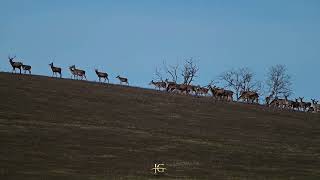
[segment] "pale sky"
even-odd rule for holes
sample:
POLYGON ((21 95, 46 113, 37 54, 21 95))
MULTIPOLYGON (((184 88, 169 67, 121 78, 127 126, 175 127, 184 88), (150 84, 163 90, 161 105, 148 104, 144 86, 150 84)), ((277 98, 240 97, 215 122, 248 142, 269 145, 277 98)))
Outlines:
POLYGON ((320 60, 320 1, 314 0, 305 1, 301 0, 219 0, 152 0, 118 1, 58 0, 0 0, 0 71, 10 71, 11 67, 7 59, 8 54, 16 54, 18 59, 33 66, 33 74, 52 76, 48 65, 54 57, 54 65, 63 67, 63 77, 71 77, 67 67, 74 64, 78 67, 86 70, 90 81, 97 80, 93 68, 98 68, 109 73, 112 83, 119 82, 114 78, 119 75, 128 77, 131 85, 146 87, 154 75, 155 68, 161 65, 164 59, 169 64, 174 64, 190 57, 196 58, 200 68, 200 73, 195 83, 205 85, 224 71, 232 68, 249 67, 256 73, 259 80, 264 80, 267 68, 275 64, 285 64, 293 79, 293 97, 304 96, 308 99, 313 98, 320 99, 320 82, 319 78, 320 60))

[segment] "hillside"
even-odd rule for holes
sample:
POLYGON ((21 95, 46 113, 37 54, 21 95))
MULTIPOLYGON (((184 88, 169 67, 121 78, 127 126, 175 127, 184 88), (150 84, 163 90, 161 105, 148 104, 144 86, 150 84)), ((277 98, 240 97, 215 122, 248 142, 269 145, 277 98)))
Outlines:
POLYGON ((88 179, 92 180, 113 179, 272 179, 320 179, 320 115, 316 114, 297 112, 283 112, 270 109, 257 105, 250 105, 239 103, 216 102, 210 98, 200 98, 170 94, 153 90, 64 79, 4 73, 0 73, 0 179, 88 179), (152 169, 155 163, 163 163, 167 169, 166 173, 154 175, 152 169))

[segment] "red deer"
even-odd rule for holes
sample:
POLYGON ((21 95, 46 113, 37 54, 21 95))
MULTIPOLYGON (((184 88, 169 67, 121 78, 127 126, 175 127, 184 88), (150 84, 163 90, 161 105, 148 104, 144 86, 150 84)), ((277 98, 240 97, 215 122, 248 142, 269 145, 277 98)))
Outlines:
POLYGON ((275 107, 283 109, 284 108, 289 107, 289 103, 288 102, 287 97, 286 95, 285 99, 280 99, 277 97, 275 97, 275 98, 270 104, 271 107, 275 107))
POLYGON ((214 98, 218 99, 222 99, 221 98, 223 95, 223 89, 220 89, 216 87, 217 86, 211 87, 209 84, 209 88, 214 98))
POLYGON ((300 101, 300 109, 301 107, 303 111, 305 111, 309 108, 311 107, 311 103, 309 102, 303 102, 303 98, 305 97, 299 97, 300 101))
POLYGON ((258 93, 250 91, 242 91, 240 94, 240 95, 239 99, 243 99, 244 101, 249 102, 250 99, 252 104, 253 103, 255 102, 258 103, 259 101, 259 97, 258 93))
POLYGON ((30 75, 31 73, 31 66, 29 65, 22 65, 22 69, 24 70, 24 73, 25 75, 27 70, 28 71, 30 75))
POLYGON ((295 102, 291 100, 288 100, 288 95, 285 95, 285 106, 286 108, 293 109, 294 111, 295 102))
POLYGON ((104 80, 105 83, 107 79, 108 83, 109 83, 108 74, 105 72, 99 72, 98 69, 95 69, 95 71, 99 79, 99 82, 101 82, 101 78, 105 79, 104 80))
POLYGON ((319 102, 314 99, 310 99, 312 100, 312 107, 314 108, 314 112, 319 112, 320 110, 320 104, 317 103, 319 102))
POLYGON ((9 61, 13 69, 12 68, 12 73, 15 72, 16 72, 16 68, 20 70, 20 74, 21 74, 21 70, 23 63, 21 62, 15 62, 13 61, 16 56, 12 57, 8 56, 9 61))
POLYGON ((48 65, 51 67, 52 73, 52 78, 55 74, 57 77, 57 74, 59 74, 61 79, 62 77, 62 72, 60 71, 62 71, 60 67, 55 67, 53 64, 53 62, 48 65))
POLYGON ((266 106, 269 106, 270 105, 270 101, 272 97, 272 95, 268 95, 270 96, 266 96, 265 100, 266 106))
POLYGON ((128 80, 127 78, 121 77, 119 75, 115 78, 118 78, 120 82, 120 84, 124 83, 128 85, 129 85, 128 80))
POLYGON ((87 79, 85 73, 85 71, 80 69, 76 69, 75 66, 76 65, 73 65, 69 67, 70 70, 75 79, 79 77, 80 77, 82 81, 83 78, 87 79))
POLYGON ((230 90, 225 90, 224 95, 225 96, 227 101, 233 101, 233 96, 234 92, 230 90))
POLYGON ((228 90, 229 91, 227 91, 222 88, 218 88, 215 86, 213 87, 209 86, 210 91, 211 89, 212 94, 216 99, 221 100, 225 100, 232 101, 232 98, 233 92, 228 90))
POLYGON ((198 94, 206 96, 208 94, 209 90, 208 88, 202 87, 199 85, 195 87, 195 91, 197 95, 198 94))
POLYGON ((166 82, 161 81, 159 82, 154 82, 153 80, 148 84, 150 85, 154 85, 156 89, 157 87, 160 91, 162 87, 163 88, 165 89, 166 87, 166 82))
POLYGON ((175 82, 172 82, 168 81, 168 79, 165 80, 166 84, 166 91, 168 92, 172 92, 177 89, 177 85, 178 86, 175 82))
POLYGON ((300 104, 298 101, 298 99, 294 99, 296 100, 292 102, 292 106, 291 104, 293 110, 299 110, 300 104))

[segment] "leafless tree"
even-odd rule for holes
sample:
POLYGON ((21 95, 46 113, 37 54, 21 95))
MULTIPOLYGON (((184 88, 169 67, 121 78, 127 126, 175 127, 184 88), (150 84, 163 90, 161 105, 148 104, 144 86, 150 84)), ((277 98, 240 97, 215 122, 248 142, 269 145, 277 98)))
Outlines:
POLYGON ((177 82, 178 80, 178 74, 179 64, 173 65, 167 65, 165 61, 163 63, 164 70, 166 73, 167 74, 172 78, 170 79, 174 82, 177 82))
POLYGON ((224 83, 225 83, 225 86, 233 89, 236 95, 236 97, 238 100, 241 92, 242 91, 253 91, 257 92, 261 90, 262 86, 261 82, 254 79, 255 74, 248 68, 246 66, 245 68, 233 69, 225 72, 221 74, 219 79, 224 83))
POLYGON ((197 76, 197 72, 199 71, 199 68, 194 61, 193 58, 192 58, 185 60, 185 63, 183 68, 181 72, 181 74, 183 78, 183 83, 189 85, 192 83, 197 76))
POLYGON ((161 71, 161 68, 156 67, 155 72, 156 79, 160 81, 165 81, 163 79, 163 75, 161 71))
POLYGON ((194 80, 196 76, 197 78, 197 73, 199 69, 194 60, 192 58, 185 60, 185 62, 182 69, 180 69, 180 65, 178 63, 174 65, 167 65, 167 64, 164 60, 161 68, 157 67, 155 71, 155 75, 158 80, 163 81, 163 79, 169 79, 172 81, 177 83, 178 82, 180 78, 182 79, 184 84, 191 84, 194 80), (181 74, 178 72, 181 71, 181 74))
POLYGON ((291 95, 292 94, 292 90, 291 86, 292 84, 291 80, 291 76, 287 74, 287 69, 285 65, 279 65, 281 64, 270 67, 268 72, 267 75, 266 83, 268 90, 269 93, 274 95, 274 97, 277 97, 282 96, 282 97, 291 95))

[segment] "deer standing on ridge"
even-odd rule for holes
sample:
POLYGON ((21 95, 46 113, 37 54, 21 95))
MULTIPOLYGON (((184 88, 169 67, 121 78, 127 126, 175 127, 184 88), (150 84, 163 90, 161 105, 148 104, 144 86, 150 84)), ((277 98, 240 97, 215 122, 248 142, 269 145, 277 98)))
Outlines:
POLYGON ((124 77, 120 77, 119 75, 115 78, 118 78, 120 82, 120 84, 124 83, 128 85, 129 85, 128 80, 128 79, 124 77))
POLYGON ((53 64, 53 62, 48 65, 51 67, 52 73, 52 78, 55 74, 57 76, 58 73, 60 76, 60 78, 62 78, 62 74, 61 71, 62 71, 60 67, 55 67, 53 64))
POLYGON ((23 65, 23 63, 21 62, 15 62, 13 61, 16 56, 12 57, 8 56, 9 61, 12 67, 12 73, 15 72, 16 72, 16 68, 20 70, 20 75, 21 73, 21 69, 23 65))
POLYGON ((108 74, 105 72, 99 72, 98 69, 95 69, 95 71, 99 79, 99 82, 101 82, 101 78, 105 80, 104 81, 105 83, 107 79, 108 83, 109 83, 108 74))
POLYGON ((309 102, 303 102, 303 98, 305 97, 299 97, 300 101, 300 108, 302 108, 304 112, 305 111, 306 111, 308 107, 309 109, 311 107, 311 103, 309 102))
POLYGON ((150 85, 154 85, 156 89, 157 88, 158 88, 160 92, 161 88, 166 88, 166 83, 162 81, 156 82, 154 82, 153 80, 148 84, 150 85))
POLYGON ((76 69, 75 66, 76 65, 73 65, 69 67, 70 70, 72 74, 75 79, 79 77, 81 78, 81 80, 84 78, 87 80, 85 73, 85 71, 80 69, 76 69))
POLYGON ((29 65, 22 65, 22 69, 24 70, 24 74, 26 74, 26 71, 28 71, 30 75, 31 73, 31 68, 33 68, 29 65))

